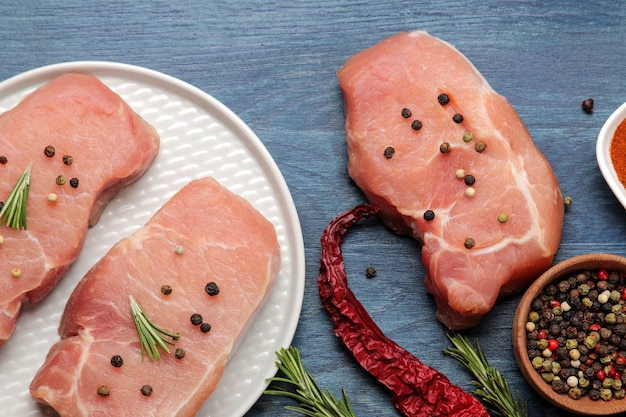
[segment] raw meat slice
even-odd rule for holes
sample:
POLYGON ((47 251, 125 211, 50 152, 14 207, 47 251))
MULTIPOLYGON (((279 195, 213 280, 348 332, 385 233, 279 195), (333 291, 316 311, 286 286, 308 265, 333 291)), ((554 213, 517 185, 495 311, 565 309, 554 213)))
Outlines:
POLYGON ((95 224, 109 201, 122 188, 141 176, 152 163, 158 152, 160 141, 156 130, 141 118, 116 94, 94 76, 73 73, 63 75, 48 82, 30 94, 15 107, 0 116, 0 154, 8 159, 0 167, 0 199, 4 199, 27 166, 32 162, 32 172, 27 211, 27 230, 18 230, 4 226, 0 226, 0 235, 5 239, 0 248, 0 347, 11 337, 23 302, 38 302, 48 294, 78 256, 83 244, 88 226, 95 224), (50 145, 54 147, 54 156, 46 156, 43 150, 50 145), (20 279, 13 278, 11 272, 15 267, 21 270, 20 279), (58 175, 64 176, 66 183, 59 186, 56 181, 58 175), (58 197, 54 202, 47 200, 50 192, 58 197))
POLYGON ((68 301, 60 326, 61 341, 51 348, 46 361, 31 383, 31 394, 36 400, 49 404, 62 416, 193 416, 216 387, 226 364, 271 290, 280 266, 280 249, 273 225, 245 200, 229 191, 209 177, 192 181, 167 202, 144 227, 116 244, 82 279, 68 301), (142 361, 138 335, 130 313, 129 296, 133 296, 150 319, 161 328, 181 334, 169 354, 163 353, 160 360, 150 361, 147 357, 142 361), (196 312, 213 328, 204 334, 189 318, 196 312), (204 290, 208 282, 216 282, 220 293, 212 297, 204 290), (120 355, 124 364, 119 368, 111 365, 113 355, 120 355), (151 385, 153 392, 148 398, 140 392, 143 385, 151 385), (104 398, 97 393, 100 386, 108 386, 110 395, 104 398), (177 359, 173 349, 184 349, 184 358, 177 359), (161 291, 162 284, 173 288, 168 296, 161 291), (183 250, 182 255, 175 252, 179 245, 183 250))
POLYGON ((450 45, 421 31, 394 35, 348 59, 338 73, 346 107, 346 130, 349 174, 371 202, 380 208, 383 221, 398 233, 411 235, 421 242, 426 288, 435 297, 438 319, 450 329, 473 327, 493 306, 498 298, 521 290, 551 265, 560 242, 564 210, 560 189, 549 163, 535 146, 529 133, 510 103, 495 92, 467 58, 450 45))

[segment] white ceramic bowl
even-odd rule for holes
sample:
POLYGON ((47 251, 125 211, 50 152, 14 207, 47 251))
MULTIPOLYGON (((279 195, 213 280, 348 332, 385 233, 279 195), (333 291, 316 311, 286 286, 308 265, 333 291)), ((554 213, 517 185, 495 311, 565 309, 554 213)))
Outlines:
POLYGON ((616 130, 619 125, 626 117, 626 103, 624 103, 618 109, 614 111, 604 124, 601 129, 598 136, 596 146, 596 157, 601 172, 605 180, 621 204, 626 208, 626 189, 619 179, 611 161, 610 150, 611 141, 616 130))

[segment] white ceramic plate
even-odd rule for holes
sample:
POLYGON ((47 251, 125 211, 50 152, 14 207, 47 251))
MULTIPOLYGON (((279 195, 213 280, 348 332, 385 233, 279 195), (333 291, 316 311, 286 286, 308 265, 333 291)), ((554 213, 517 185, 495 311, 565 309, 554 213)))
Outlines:
POLYGON ((603 125, 599 133, 596 145, 596 154, 598 165, 605 180, 621 204, 626 208, 626 189, 619 179, 612 164, 610 153, 610 145, 614 134, 618 126, 626 117, 626 102, 616 110, 609 117, 603 125))
POLYGON ((19 75, 0 83, 0 113, 10 109, 35 88, 61 74, 73 71, 94 74, 115 91, 139 114, 157 129, 161 137, 161 148, 155 162, 139 180, 121 192, 108 206, 97 225, 90 229, 81 256, 53 292, 39 304, 26 306, 11 339, 0 350, 0 401, 2 415, 16 417, 57 415, 49 408, 38 405, 29 395, 29 383, 42 362, 51 344, 58 340, 57 327, 66 301, 76 284, 93 264, 104 255, 114 243, 138 229, 180 188, 194 178, 212 176, 229 189, 247 199, 275 225, 281 249, 282 266, 274 289, 227 368, 216 390, 200 410, 197 417, 230 417, 243 416, 262 394, 267 385, 265 379, 276 374, 275 351, 290 345, 299 319, 304 289, 304 250, 301 228, 293 201, 283 177, 271 156, 256 135, 232 112, 217 100, 198 89, 175 78, 147 69, 118 63, 98 62, 72 62, 43 67, 19 75))

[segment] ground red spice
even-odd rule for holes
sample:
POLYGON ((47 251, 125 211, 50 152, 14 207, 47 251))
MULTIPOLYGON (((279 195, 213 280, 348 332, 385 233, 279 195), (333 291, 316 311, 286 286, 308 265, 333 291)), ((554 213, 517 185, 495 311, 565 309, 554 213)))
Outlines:
POLYGON ((626 186, 626 119, 624 119, 617 128, 612 139, 610 146, 610 153, 612 164, 617 174, 618 178, 623 185, 626 186))

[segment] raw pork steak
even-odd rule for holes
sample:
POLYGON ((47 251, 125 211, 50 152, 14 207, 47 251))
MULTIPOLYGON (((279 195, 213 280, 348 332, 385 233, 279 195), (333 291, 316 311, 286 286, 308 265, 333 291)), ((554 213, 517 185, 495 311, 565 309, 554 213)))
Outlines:
POLYGON ((280 266, 279 246, 273 225, 245 200, 222 187, 214 179, 206 178, 191 182, 167 202, 144 227, 116 244, 82 279, 68 301, 60 326, 61 341, 51 348, 46 361, 31 383, 31 394, 36 400, 49 404, 62 416, 159 416, 193 416, 216 387, 226 364, 271 290, 280 266), (162 329, 181 334, 169 354, 163 352, 160 360, 142 359, 138 334, 130 311, 129 296, 134 297, 150 319, 162 329), (198 313, 211 329, 207 332, 191 322, 191 315, 198 313), (212 281, 220 292, 213 296, 205 289, 212 281), (112 358, 118 354, 124 363, 118 367, 112 365, 112 358), (149 396, 141 393, 143 385, 149 385, 153 391, 149 396), (108 397, 97 394, 101 386, 109 388, 108 397), (178 358, 174 349, 184 349, 184 358, 178 358), (163 289, 164 285, 171 287, 171 293, 163 289))
POLYGON ((27 230, 18 230, 0 225, 0 234, 5 242, 0 247, 0 346, 4 344, 12 334, 23 303, 40 301, 52 289, 78 256, 83 244, 88 226, 96 223, 106 205, 119 190, 141 176, 156 157, 159 147, 159 138, 155 129, 141 118, 116 94, 92 75, 66 74, 52 80, 33 92, 14 108, 0 115, 0 155, 6 157, 6 163, 0 165, 0 200, 4 200, 24 170, 32 163, 31 181, 27 209, 27 230), (19 278, 12 277, 14 268, 21 271, 19 278), (56 179, 62 175, 66 183, 60 186, 56 179), (56 195, 56 201, 49 201, 49 194, 56 195))
POLYGON ((349 174, 371 202, 381 208, 381 216, 387 225, 399 233, 411 235, 422 243, 422 255, 427 290, 434 295, 439 320, 452 330, 473 326, 492 308, 498 297, 521 290, 551 265, 560 242, 563 218, 562 195, 550 165, 534 144, 527 130, 512 106, 503 96, 498 95, 470 62, 452 46, 421 31, 397 34, 350 58, 337 73, 345 99, 349 174))

